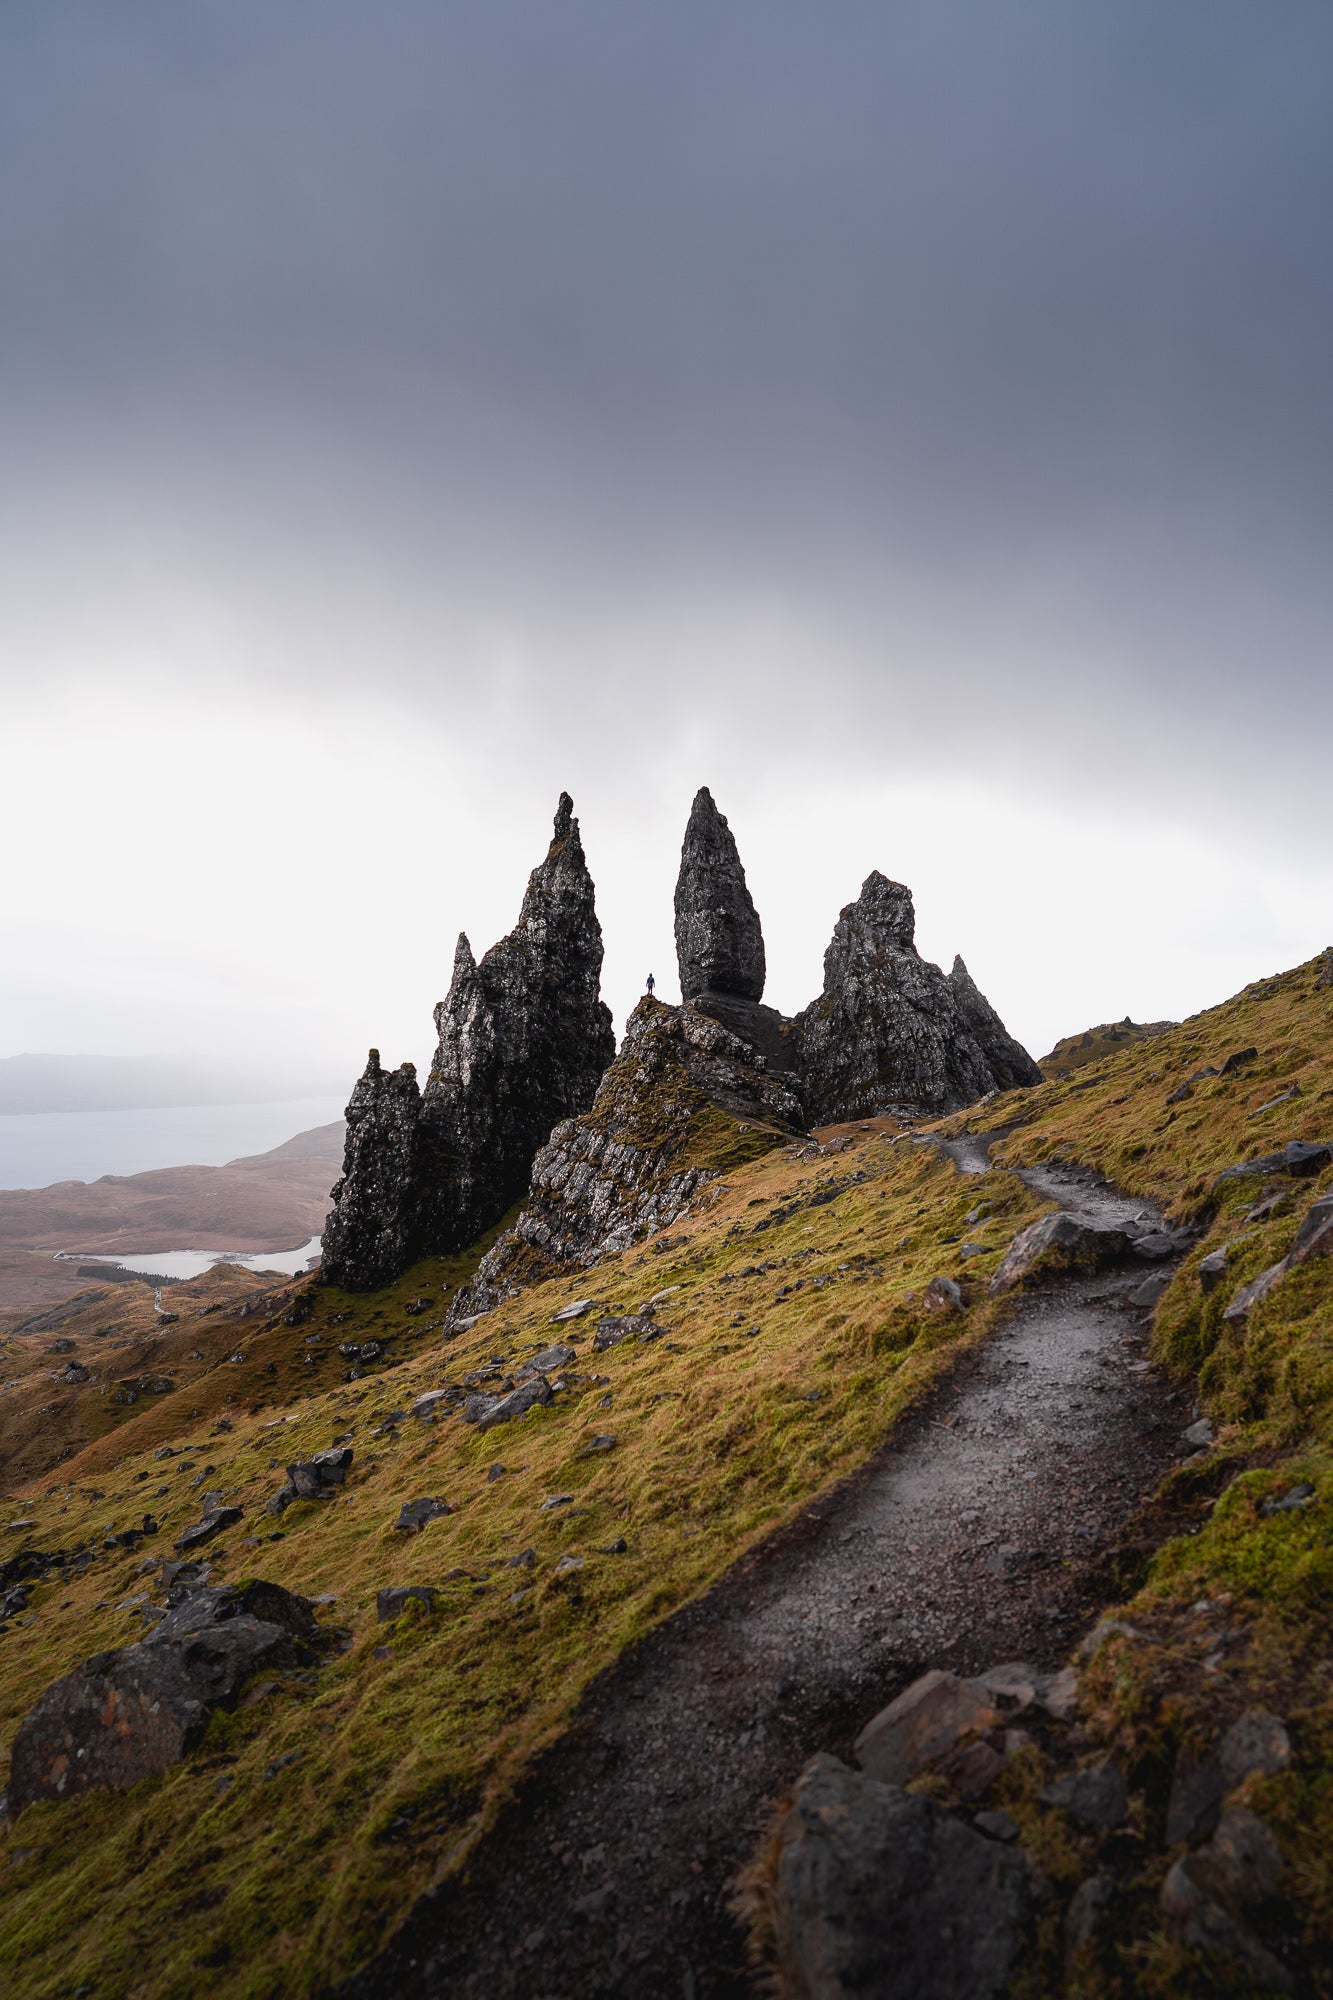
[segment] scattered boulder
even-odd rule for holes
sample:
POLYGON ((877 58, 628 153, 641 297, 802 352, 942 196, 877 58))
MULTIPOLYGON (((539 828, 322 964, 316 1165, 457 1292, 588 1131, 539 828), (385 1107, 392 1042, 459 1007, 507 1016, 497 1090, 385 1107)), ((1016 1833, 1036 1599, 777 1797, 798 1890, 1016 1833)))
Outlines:
POLYGON ((472 1395, 467 1398, 461 1414, 463 1421, 477 1424, 481 1431, 526 1415, 532 1408, 551 1403, 552 1393, 547 1377, 538 1373, 507 1394, 499 1396, 472 1395))
POLYGON ((1122 1824, 1128 1812, 1128 1792, 1123 1774, 1114 1763, 1106 1762, 1065 1775, 1043 1789, 1039 1795, 1043 1801, 1060 1807, 1080 1824, 1099 1831, 1108 1831, 1122 1824))
POLYGON ((427 1497, 404 1503, 400 1510, 395 1526, 399 1529, 412 1533, 420 1532, 431 1521, 446 1516, 452 1512, 449 1504, 437 1498, 427 1497))
POLYGON ((334 1446, 314 1455, 310 1461, 293 1463, 286 1468, 286 1484, 267 1502, 267 1512, 278 1515, 296 1499, 329 1499, 344 1482, 354 1456, 352 1446, 334 1446))
POLYGON ((557 1324, 572 1321, 585 1315, 594 1308, 595 1302, 590 1299, 583 1299, 570 1303, 552 1315, 552 1323, 557 1324))
POLYGON ((1326 1193, 1312 1203, 1301 1223, 1291 1249, 1283 1259, 1268 1268, 1239 1290, 1223 1313, 1224 1320, 1230 1321, 1244 1318, 1288 1272, 1313 1259, 1333 1255, 1333 1193, 1326 1193))
POLYGON ((91 1380, 91 1370, 83 1364, 77 1361, 71 1361, 59 1373, 57 1379, 68 1384, 82 1384, 91 1380))
POLYGON ((557 1344, 541 1350, 520 1367, 517 1379, 521 1382, 537 1372, 547 1375, 553 1371, 565 1368, 577 1358, 575 1350, 568 1346, 557 1344))
POLYGON ((175 1541, 174 1546, 178 1552, 184 1552, 204 1544, 243 1519, 244 1509, 238 1506, 215 1506, 206 1510, 200 1521, 187 1528, 175 1541))
POLYGON ((875 1994, 913 2000, 986 2000, 1002 1991, 1020 1946, 1031 1900, 1022 1852, 977 1832, 929 1801, 820 1755, 803 1770, 777 1836, 770 1896, 775 1943, 785 1990, 816 2000, 864 2000, 875 1994))
POLYGON ((1333 1143, 1292 1141, 1279 1151, 1233 1165, 1215 1176, 1214 1187, 1234 1179, 1282 1174, 1298 1178, 1310 1178, 1320 1173, 1333 1162, 1333 1143))
POLYGON ((904 1785, 965 1740, 994 1727, 1003 1719, 988 1690, 980 1681, 966 1681, 937 1668, 920 1677, 864 1727, 854 1745, 855 1760, 869 1776, 885 1784, 904 1785))
POLYGON ((605 1351, 632 1336, 643 1342, 654 1340, 662 1330, 657 1323, 654 1315, 646 1311, 638 1314, 604 1318, 599 1323, 593 1339, 594 1350, 605 1351))
POLYGON ((926 1310, 938 1316, 949 1316, 961 1313, 964 1309, 963 1293, 957 1281, 946 1275, 937 1275, 931 1279, 925 1288, 922 1302, 926 1310))
POLYGON ((1293 1978, 1241 1919, 1241 1911, 1273 1894, 1281 1869, 1281 1856, 1269 1830, 1256 1815, 1237 1809, 1225 1815, 1211 1844, 1177 1859, 1167 1874, 1161 1892, 1161 1908, 1166 1927, 1181 1942, 1243 1972, 1256 1991, 1292 1991, 1293 1978))
POLYGON ((1131 1240, 1123 1231, 1087 1223, 1065 1211, 1057 1211, 1030 1225, 1015 1236, 990 1283, 989 1291, 993 1297, 1041 1277, 1071 1270, 1090 1270, 1125 1259, 1132 1253, 1131 1240))
POLYGON ((1258 1052, 1256 1048, 1250 1047, 1232 1053, 1224 1061, 1218 1073, 1222 1077, 1233 1075, 1252 1064, 1257 1058, 1258 1052))
POLYGON ((430 1612, 434 1610, 439 1594, 434 1587, 426 1585, 384 1587, 377 1592, 376 1603, 377 1621, 383 1623, 399 1618, 410 1600, 420 1603, 425 1611, 430 1612))
POLYGON ((1158 1271, 1151 1274, 1143 1279, 1128 1295, 1129 1303, 1137 1307, 1150 1310, 1156 1307, 1162 1296, 1172 1282, 1172 1274, 1158 1271))

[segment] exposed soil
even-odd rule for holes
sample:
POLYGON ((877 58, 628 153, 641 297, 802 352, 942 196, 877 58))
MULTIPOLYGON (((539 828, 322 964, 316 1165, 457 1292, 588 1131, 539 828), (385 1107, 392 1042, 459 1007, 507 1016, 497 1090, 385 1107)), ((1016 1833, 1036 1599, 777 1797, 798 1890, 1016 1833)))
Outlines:
MULTIPOLYGON (((1146 1317, 1128 1302, 1144 1264, 1022 1294, 1006 1326, 965 1358, 865 1467, 736 1564, 709 1593, 667 1621, 590 1688, 568 1733, 538 1762, 463 1876, 422 1899, 391 1946, 345 1990, 346 2000, 449 1994, 452 2000, 583 2000, 592 1994, 699 2000, 749 1992, 743 1938, 728 1909, 731 1884, 777 1799, 816 1749, 845 1754, 866 1720, 929 1665, 967 1672, 1017 1658, 1057 1665, 1097 1609, 1108 1550, 1180 1451, 1191 1408, 1144 1360, 1146 1317)), ((1027 1173, 1035 1188, 1086 1218, 1116 1226, 1149 1212, 1075 1169, 1027 1173)), ((984 1171, 984 1146, 959 1166, 984 1171)))

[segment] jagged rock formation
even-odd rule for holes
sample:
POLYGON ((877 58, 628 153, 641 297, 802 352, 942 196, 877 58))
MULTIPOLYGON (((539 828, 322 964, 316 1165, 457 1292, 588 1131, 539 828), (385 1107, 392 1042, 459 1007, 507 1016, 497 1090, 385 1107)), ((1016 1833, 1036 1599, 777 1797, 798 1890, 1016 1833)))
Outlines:
POLYGON ((690 1006, 673 1008, 646 997, 631 1018, 620 1054, 605 1076, 589 1114, 560 1124, 534 1160, 529 1196, 513 1230, 502 1237, 480 1264, 476 1281, 454 1306, 460 1316, 483 1310, 561 1265, 586 1265, 671 1226, 710 1180, 804 1128, 801 1102, 754 1048, 690 1006))
POLYGON ((558 1122, 588 1109, 616 1048, 611 1016, 599 993, 603 947, 594 896, 570 797, 562 793, 548 855, 530 877, 517 927, 474 965, 466 938, 460 936, 450 994, 435 1010, 439 1044, 423 1097, 421 1127, 425 1186, 421 1220, 422 1243, 428 1252, 458 1249, 489 1228, 524 1191, 535 1154, 558 1122))
POLYGON ((1023 1059, 1036 1077, 1035 1069, 962 970, 962 980, 952 981, 916 952, 911 891, 876 871, 867 878, 857 901, 843 908, 825 956, 824 994, 796 1018, 795 1035, 802 1059, 804 1092, 811 1123, 821 1124, 868 1115, 891 1106, 935 1115, 975 1101, 1002 1083, 964 1008, 978 1019, 1008 1074, 1023 1059))
POLYGON ((961 956, 956 954, 949 977, 955 1006, 982 1049, 998 1087, 1004 1089, 1033 1086, 1043 1081, 1041 1070, 1028 1053, 1008 1032, 999 1016, 974 983, 961 956))
POLYGON ((707 787, 701 788, 694 799, 684 839, 675 896, 675 936, 682 1001, 695 1002, 703 994, 730 996, 756 1003, 762 999, 766 968, 762 933, 735 842, 725 817, 719 813, 707 787))
POLYGON ((435 1011, 439 1044, 424 1094, 418 1099, 411 1065, 388 1079, 373 1056, 349 1107, 346 1163, 324 1239, 324 1275, 351 1290, 386 1284, 420 1256, 457 1251, 496 1223, 524 1191, 534 1155, 556 1123, 587 1110, 616 1049, 610 1013, 599 997, 602 937, 572 801, 562 793, 548 854, 530 878, 516 928, 476 963, 465 935, 459 938, 450 993, 435 1011))
POLYGON ((368 1290, 392 1281, 406 1268, 413 1256, 418 1192, 418 1135, 421 1101, 414 1065, 408 1062, 392 1073, 382 1070, 378 1049, 370 1049, 367 1066, 348 1103, 343 1175, 331 1191, 334 1207, 325 1224, 322 1242, 323 1270, 327 1279, 351 1290, 368 1290))

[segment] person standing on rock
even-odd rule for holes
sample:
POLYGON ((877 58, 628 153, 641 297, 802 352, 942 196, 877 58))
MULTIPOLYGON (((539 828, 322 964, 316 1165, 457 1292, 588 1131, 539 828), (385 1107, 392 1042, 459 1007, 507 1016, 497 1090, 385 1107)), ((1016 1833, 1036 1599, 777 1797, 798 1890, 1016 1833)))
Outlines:
POLYGON ((647 994, 651 997, 654 991, 655 983, 654 977, 650 972, 646 980, 646 988, 647 994))

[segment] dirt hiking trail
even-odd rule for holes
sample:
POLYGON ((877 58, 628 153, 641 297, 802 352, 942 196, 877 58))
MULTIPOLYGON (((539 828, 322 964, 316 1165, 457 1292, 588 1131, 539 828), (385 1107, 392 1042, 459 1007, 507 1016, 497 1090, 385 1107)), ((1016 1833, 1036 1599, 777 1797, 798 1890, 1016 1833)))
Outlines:
MULTIPOLYGON (((674 1615, 590 1687, 567 1734, 539 1760, 462 1877, 421 1900, 390 1947, 344 1990, 344 2000, 585 2000, 595 1995, 704 2000, 749 1993, 743 1938, 729 1910, 730 1885, 776 1800, 817 1749, 847 1756, 858 1728, 928 1666, 969 1673, 1008 1659, 1059 1665, 1102 1601, 1088 1572, 1180 1452, 1191 1403, 1145 1364, 1146 1315, 1129 1302, 1147 1269, 1139 1263, 1019 1294, 1008 1323, 961 1361, 864 1467, 735 1564, 706 1595, 674 1615)), ((1032 1187, 1084 1219, 1116 1227, 1153 1213, 1070 1168, 1025 1172, 1032 1187)), ((972 1144, 960 1171, 985 1171, 985 1147, 972 1144)))

